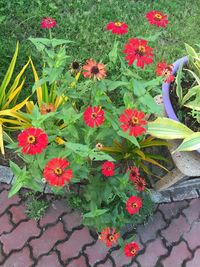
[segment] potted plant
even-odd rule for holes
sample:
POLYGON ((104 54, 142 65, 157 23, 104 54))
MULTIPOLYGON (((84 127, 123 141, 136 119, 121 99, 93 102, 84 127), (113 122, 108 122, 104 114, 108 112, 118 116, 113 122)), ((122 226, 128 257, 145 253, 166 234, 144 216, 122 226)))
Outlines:
POLYGON ((178 141, 173 141, 172 156, 177 166, 185 175, 192 176, 199 176, 200 174, 199 162, 200 156, 200 119, 199 121, 200 107, 199 105, 200 101, 200 55, 190 46, 186 44, 186 50, 188 55, 176 61, 170 71, 172 75, 176 75, 174 83, 170 82, 165 82, 162 87, 164 107, 168 118, 159 118, 153 122, 149 123, 148 132, 157 137, 170 140, 183 139, 182 144, 178 141))

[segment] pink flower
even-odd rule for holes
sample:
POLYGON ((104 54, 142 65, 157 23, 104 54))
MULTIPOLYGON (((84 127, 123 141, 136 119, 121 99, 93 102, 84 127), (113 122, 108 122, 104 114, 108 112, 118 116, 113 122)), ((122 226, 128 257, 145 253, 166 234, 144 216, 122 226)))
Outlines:
POLYGON ((48 18, 43 18, 41 22, 41 28, 49 28, 47 29, 55 27, 57 23, 56 22, 54 19, 47 17, 48 18))

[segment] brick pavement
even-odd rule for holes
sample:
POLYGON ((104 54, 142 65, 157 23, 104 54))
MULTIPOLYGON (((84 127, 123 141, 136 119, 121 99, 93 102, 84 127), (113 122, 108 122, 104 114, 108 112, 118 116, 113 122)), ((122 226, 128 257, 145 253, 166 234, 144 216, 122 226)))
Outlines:
POLYGON ((200 267, 200 199, 194 199, 158 205, 154 215, 145 226, 139 226, 137 230, 138 234, 138 238, 137 242, 140 244, 141 250, 135 258, 128 258, 119 252, 119 246, 108 249, 95 238, 94 234, 81 224, 81 215, 65 206, 65 202, 61 201, 55 201, 48 210, 44 217, 38 222, 28 219, 24 213, 25 209, 23 202, 18 196, 7 200, 8 186, 4 184, 0 184, 0 266, 7 267, 60 267, 64 266, 73 267, 171 267, 200 267))

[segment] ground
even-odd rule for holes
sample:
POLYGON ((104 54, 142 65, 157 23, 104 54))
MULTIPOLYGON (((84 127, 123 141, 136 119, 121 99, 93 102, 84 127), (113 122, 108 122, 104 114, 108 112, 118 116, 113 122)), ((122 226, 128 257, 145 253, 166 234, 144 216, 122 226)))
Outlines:
POLYGON ((137 242, 139 243, 141 250, 135 258, 128 258, 121 254, 118 247, 108 249, 98 240, 94 234, 81 224, 81 215, 75 211, 73 211, 66 206, 66 202, 56 200, 49 208, 45 216, 37 223, 33 220, 27 218, 23 202, 18 196, 8 199, 7 196, 9 186, 5 184, 0 184, 0 266, 7 267, 30 267, 34 266, 41 267, 60 267, 64 266, 75 267, 160 267, 199 267, 200 257, 200 212, 199 207, 200 203, 200 199, 185 200, 171 203, 158 205, 154 215, 145 226, 139 226, 137 230, 139 236, 137 242))

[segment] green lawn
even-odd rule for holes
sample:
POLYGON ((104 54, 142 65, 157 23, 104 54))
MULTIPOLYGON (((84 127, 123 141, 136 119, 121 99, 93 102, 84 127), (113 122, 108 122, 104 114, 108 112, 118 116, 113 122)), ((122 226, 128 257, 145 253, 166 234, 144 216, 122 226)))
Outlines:
MULTIPOLYGON (((150 46, 154 47, 155 58, 155 62, 165 59, 169 62, 173 62, 177 58, 184 55, 184 41, 192 45, 200 42, 200 27, 199 23, 200 5, 200 0, 134 0, 95 0, 63 0, 51 1, 33 0, 29 1, 25 0, 10 0, 8 1, 0 0, 0 59, 0 79, 4 74, 15 48, 16 40, 20 40, 20 55, 18 61, 18 66, 22 66, 31 53, 37 67, 40 61, 34 52, 33 47, 27 39, 31 36, 34 37, 45 37, 48 33, 46 29, 40 29, 40 22, 42 17, 48 16, 53 18, 57 21, 58 25, 53 31, 57 38, 67 38, 76 42, 68 50, 72 58, 83 61, 88 58, 100 59, 106 63, 106 57, 112 46, 114 37, 111 33, 105 30, 106 24, 111 21, 125 21, 129 26, 129 33, 121 38, 123 44, 131 37, 136 37, 140 36, 144 37, 155 34, 162 31, 156 42, 150 42, 150 46), (145 12, 156 9, 169 15, 169 23, 166 29, 159 29, 155 26, 150 25, 145 17, 145 12)), ((155 68, 154 64, 151 68, 155 68)))

